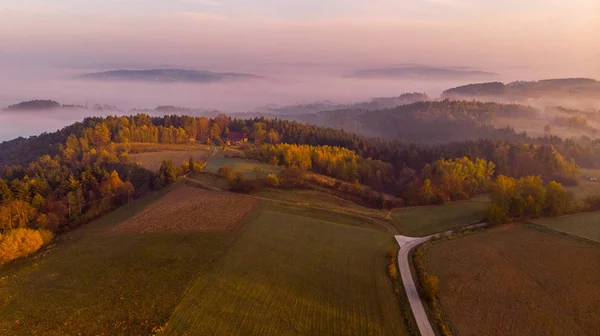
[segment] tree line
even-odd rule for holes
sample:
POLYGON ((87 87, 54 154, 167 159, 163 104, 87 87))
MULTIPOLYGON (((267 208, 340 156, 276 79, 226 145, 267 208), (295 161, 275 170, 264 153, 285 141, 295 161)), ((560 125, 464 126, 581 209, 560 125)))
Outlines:
POLYGON ((592 145, 585 146, 557 138, 546 138, 543 143, 513 143, 506 141, 485 140, 461 142, 429 147, 422 147, 399 141, 364 137, 338 130, 276 119, 233 119, 223 115, 212 118, 184 116, 151 117, 142 114, 128 117, 87 118, 60 131, 26 139, 18 139, 0 144, 0 187, 5 229, 30 225, 37 228, 45 227, 60 231, 89 220, 127 201, 128 197, 141 195, 155 180, 154 187, 171 180, 171 168, 158 182, 153 174, 129 162, 127 158, 128 144, 134 142, 161 143, 184 143, 191 142, 222 143, 230 131, 244 133, 258 146, 253 154, 262 160, 281 165, 297 167, 352 183, 357 181, 376 190, 404 198, 407 204, 441 203, 465 198, 482 191, 483 181, 489 178, 490 172, 518 178, 531 175, 540 176, 546 182, 553 180, 564 182, 574 181, 578 168, 574 161, 562 157, 557 148, 573 155, 580 149, 579 155, 598 150, 592 145), (24 163, 29 156, 41 153, 38 157, 24 163))

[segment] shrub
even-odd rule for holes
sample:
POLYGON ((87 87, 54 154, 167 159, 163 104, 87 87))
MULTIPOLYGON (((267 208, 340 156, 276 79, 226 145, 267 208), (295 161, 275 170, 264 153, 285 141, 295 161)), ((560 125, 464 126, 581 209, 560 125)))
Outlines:
POLYGON ((230 181, 233 181, 235 177, 235 176, 232 169, 227 165, 224 165, 217 170, 217 175, 219 175, 221 177, 225 178, 230 181))
POLYGON ((191 171, 191 167, 189 162, 183 162, 176 170, 176 175, 179 176, 185 175, 188 171, 191 171))
POLYGON ((487 219, 490 223, 495 224, 502 224, 510 222, 511 220, 508 207, 503 204, 493 204, 493 203, 489 205, 488 210, 487 219))
POLYGON ((253 189, 254 191, 255 187, 252 181, 249 181, 244 179, 242 174, 241 173, 237 173, 232 181, 231 188, 230 190, 234 192, 243 193, 250 193, 253 189))
POLYGON ((275 188, 279 187, 280 183, 279 179, 276 174, 268 174, 266 181, 268 186, 275 188))
POLYGON ((426 273, 425 272, 423 279, 423 289, 425 293, 429 300, 433 302, 437 296, 439 291, 439 279, 437 276, 426 273))
POLYGON ((39 233, 42 239, 44 245, 45 245, 49 244, 52 239, 54 235, 51 231, 45 230, 38 230, 39 233))
POLYGON ((287 167, 281 174, 281 184, 285 187, 290 189, 299 188, 303 187, 305 183, 305 172, 299 168, 293 167, 287 167))
POLYGON ((387 253, 388 271, 389 276, 393 279, 397 279, 397 271, 395 255, 395 251, 391 251, 387 253))
POLYGON ((17 229, 10 230, 1 235, 0 236, 0 265, 11 261, 15 259, 27 256, 39 250, 43 246, 50 242, 53 236, 52 232, 45 230, 36 230, 19 228, 17 229))
POLYGON ((199 173, 203 172, 204 163, 201 161, 197 161, 193 163, 192 172, 195 173, 199 173))
MULTIPOLYGON (((159 170, 152 181, 151 186, 152 188, 157 190, 175 182, 177 179, 178 172, 174 167, 172 161, 168 160, 169 161, 163 161, 161 165, 159 170)), ((179 167, 179 170, 184 169, 183 167, 179 167)))

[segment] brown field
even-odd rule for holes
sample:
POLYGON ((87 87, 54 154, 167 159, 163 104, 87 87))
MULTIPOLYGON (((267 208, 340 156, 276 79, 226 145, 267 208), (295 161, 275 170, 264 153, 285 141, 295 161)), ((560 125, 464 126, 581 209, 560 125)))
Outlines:
POLYGON ((171 160, 176 167, 187 161, 192 157, 196 160, 206 160, 210 151, 203 149, 197 149, 181 150, 176 150, 153 152, 147 152, 139 154, 130 154, 129 156, 131 160, 139 163, 143 167, 152 171, 158 171, 163 160, 171 160))
POLYGON ((443 312, 458 335, 597 335, 600 328, 600 251, 600 245, 541 231, 532 227, 514 224, 482 231, 451 240, 435 242, 424 251, 425 269, 441 278, 439 296, 443 312))
POLYGON ((126 144, 122 143, 115 143, 117 149, 121 149, 127 147, 130 154, 136 154, 149 152, 170 151, 178 151, 193 150, 202 149, 209 150, 211 147, 208 145, 195 143, 183 144, 152 143, 147 143, 131 142, 126 144))
POLYGON ((243 225, 246 217, 254 211, 260 203, 259 200, 231 193, 218 192, 182 185, 157 201, 151 204, 137 214, 108 231, 109 234, 130 233, 142 233, 176 231, 228 231, 236 229, 243 225))

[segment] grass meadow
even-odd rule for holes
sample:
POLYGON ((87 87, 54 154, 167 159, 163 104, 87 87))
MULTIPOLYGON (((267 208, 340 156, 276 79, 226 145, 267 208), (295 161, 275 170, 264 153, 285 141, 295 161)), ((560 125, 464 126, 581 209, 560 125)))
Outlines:
POLYGON ((53 246, 39 254, 7 265, 0 268, 0 335, 30 335, 34 334, 53 335, 148 335, 166 323, 171 313, 179 303, 190 284, 210 272, 213 265, 227 250, 237 237, 237 232, 166 232, 137 235, 121 235, 105 234, 107 230, 139 212, 156 200, 162 197, 162 193, 155 193, 115 211, 77 230, 59 236, 53 246))
POLYGON ((279 175, 282 170, 281 168, 271 165, 252 160, 240 158, 231 158, 218 155, 209 158, 204 170, 211 173, 216 174, 219 168, 227 165, 236 173, 240 173, 247 179, 256 179, 256 174, 254 170, 257 167, 262 170, 262 178, 266 177, 269 174, 274 174, 279 175))
POLYGON ((489 201, 488 196, 479 196, 467 201, 460 201, 442 205, 424 206, 420 207, 402 208, 394 210, 391 216, 391 222, 402 235, 418 237, 425 236, 463 227, 480 222, 484 219, 489 201))
POLYGON ((565 216, 548 218, 536 219, 532 223, 540 225, 556 231, 571 235, 576 236, 595 241, 600 242, 600 212, 586 212, 565 216))
POLYGON ((480 231, 448 240, 437 241, 425 248, 423 260, 426 270, 440 278, 439 298, 443 314, 457 335, 592 335, 600 328, 600 292, 597 287, 600 282, 600 244, 583 241, 523 224, 510 224, 480 231))
MULTIPOLYGON (((131 160, 138 163, 145 168, 152 171, 158 171, 163 161, 167 160, 171 160, 176 168, 184 162, 187 162, 191 156, 195 160, 206 160, 209 154, 209 150, 203 148, 195 149, 183 149, 181 150, 160 151, 152 152, 146 152, 138 154, 130 154, 129 156, 131 160)), ((187 146, 183 148, 188 148, 187 146)))
POLYGON ((351 201, 343 199, 335 195, 323 191, 309 190, 287 190, 266 188, 252 194, 261 197, 294 203, 300 206, 305 206, 316 207, 328 210, 343 212, 350 214, 356 214, 384 220, 389 218, 390 210, 380 210, 363 207, 351 201))
MULTIPOLYGON (((219 260, 210 276, 201 278, 193 285, 173 314, 165 330, 166 334, 275 335, 290 334, 319 335, 349 335, 353 334, 392 335, 406 335, 406 327, 389 277, 386 273, 386 252, 396 250, 393 238, 389 235, 379 231, 302 216, 296 213, 287 213, 282 205, 263 205, 247 225, 242 228, 243 233, 225 256, 219 260)), ((338 215, 337 221, 345 222, 338 215)))
MULTIPOLYGON (((196 334, 251 335, 310 334, 346 335, 350 334, 407 335, 406 303, 396 295, 399 286, 389 278, 387 254, 398 251, 393 237, 384 230, 363 219, 322 210, 265 202, 245 221, 245 225, 231 231, 176 231, 155 232, 118 230, 119 224, 136 218, 156 206, 170 204, 169 194, 188 187, 181 183, 162 191, 150 194, 79 229, 59 236, 54 244, 44 252, 0 267, 0 335, 60 335, 73 334, 96 335, 146 335, 156 333, 167 335, 196 334)), ((234 209, 236 205, 220 202, 218 208, 223 212, 234 209)), ((210 207, 213 212, 215 206, 203 201, 197 207, 210 207)))

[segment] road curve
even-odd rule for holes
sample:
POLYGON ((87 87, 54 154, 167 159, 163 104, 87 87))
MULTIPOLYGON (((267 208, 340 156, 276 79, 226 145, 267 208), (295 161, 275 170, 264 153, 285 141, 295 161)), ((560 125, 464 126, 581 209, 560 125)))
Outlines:
POLYGON ((436 336, 425 311, 423 302, 420 297, 411 273, 410 262, 410 252, 419 245, 433 238, 452 235, 456 232, 481 228, 489 225, 487 222, 468 226, 458 229, 436 234, 431 236, 414 238, 400 235, 394 235, 400 247, 398 254, 398 264, 401 276, 410 305, 420 333, 423 336, 436 336))
POLYGON ((414 280, 411 273, 409 258, 410 252, 416 247, 432 238, 432 236, 420 238, 415 238, 397 235, 395 237, 400 247, 398 254, 398 265, 405 290, 415 319, 420 333, 423 336, 436 336, 433 330, 416 287, 414 280))

